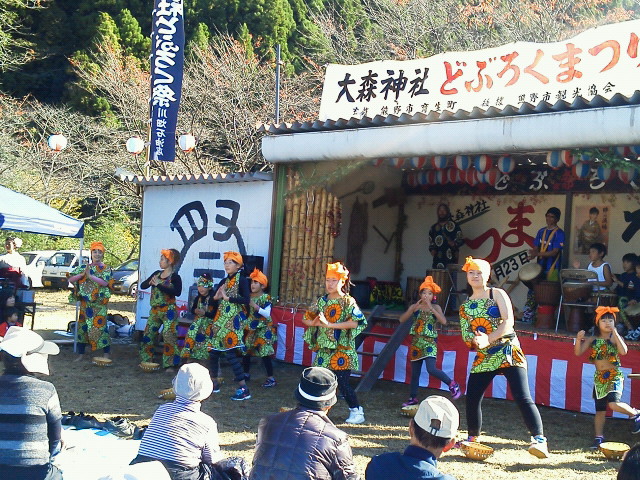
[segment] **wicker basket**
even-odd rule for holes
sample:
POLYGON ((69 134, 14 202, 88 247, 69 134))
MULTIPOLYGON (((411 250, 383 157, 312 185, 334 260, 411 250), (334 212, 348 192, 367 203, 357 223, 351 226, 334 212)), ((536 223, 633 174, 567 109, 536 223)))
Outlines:
POLYGON ((105 357, 93 357, 92 359, 92 363, 97 366, 104 367, 111 367, 113 363, 114 362, 110 359, 105 357))
POLYGON ((493 454, 494 450, 493 448, 483 444, 476 442, 463 441, 461 444, 461 449, 465 455, 469 458, 477 460, 484 460, 493 454))
POLYGON ((176 396, 175 392, 172 387, 167 389, 161 390, 158 395, 158 398, 165 400, 175 400, 176 396))
POLYGON ((419 405, 411 405, 409 406, 401 407, 400 412, 402 416, 410 417, 414 417, 416 414, 418 410, 419 405))
POLYGON ((142 370, 146 372, 151 372, 160 370, 160 364, 156 363, 148 362, 141 362, 139 365, 142 370))
POLYGON ((631 447, 627 444, 619 442, 604 442, 599 445, 599 450, 604 454, 607 459, 612 460, 620 460, 623 456, 631 447))

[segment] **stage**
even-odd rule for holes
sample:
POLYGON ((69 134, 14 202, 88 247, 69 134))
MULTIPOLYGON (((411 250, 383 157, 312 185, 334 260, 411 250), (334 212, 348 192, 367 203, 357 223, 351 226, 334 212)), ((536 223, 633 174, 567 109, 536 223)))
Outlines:
MULTIPOLYGON (((517 322, 516 329, 521 344, 527 358, 529 383, 534 402, 539 405, 586 413, 596 413, 592 396, 594 366, 588 362, 586 353, 580 357, 574 356, 574 335, 545 330, 537 332, 530 325, 517 322)), ((303 342, 304 326, 301 321, 304 311, 289 307, 273 307, 271 316, 277 325, 278 339, 275 357, 282 361, 302 365, 311 365, 314 355, 303 342)), ((462 391, 466 392, 466 382, 475 354, 470 352, 462 340, 457 323, 452 322, 439 334, 437 366, 460 384, 462 391)), ((379 378, 402 383, 410 383, 410 363, 407 357, 410 340, 408 335, 379 378)), ((624 375, 640 371, 640 343, 627 341, 629 353, 621 358, 624 375)), ((625 379, 622 401, 640 408, 640 380, 625 379)), ((511 398, 504 376, 497 376, 484 395, 493 398, 511 398)), ((386 342, 379 338, 367 337, 358 351, 378 353, 386 342)), ((420 386, 448 391, 447 385, 428 375, 423 365, 420 386)), ((389 315, 389 319, 374 327, 374 332, 389 333, 393 332, 393 317, 398 317, 398 312, 389 315)), ((373 361, 373 357, 360 355, 361 370, 366 371, 373 361)), ((627 418, 615 412, 614 417, 627 418)))

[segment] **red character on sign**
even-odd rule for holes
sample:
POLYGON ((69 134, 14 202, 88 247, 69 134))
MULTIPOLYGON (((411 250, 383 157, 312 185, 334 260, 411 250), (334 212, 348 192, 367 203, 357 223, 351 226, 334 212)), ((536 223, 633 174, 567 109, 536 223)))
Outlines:
POLYGON ((536 53, 536 57, 532 63, 524 69, 525 73, 532 75, 542 83, 545 84, 549 83, 549 78, 534 70, 534 69, 538 64, 544 55, 544 52, 539 48, 536 53))
MULTIPOLYGON (((463 74, 462 70, 458 69, 454 74, 452 71, 452 67, 449 62, 445 61, 444 63, 446 75, 447 78, 440 88, 440 92, 445 95, 457 94, 458 92, 457 88, 446 88, 446 86, 450 84, 463 74)), ((460 65, 460 62, 457 62, 457 65, 460 65)))
POLYGON ((519 55, 515 50, 514 52, 500 57, 502 61, 506 62, 506 64, 502 71, 497 74, 499 78, 502 78, 505 73, 509 70, 513 71, 513 76, 504 86, 509 86, 514 84, 518 81, 520 74, 520 68, 512 63, 519 55))
MULTIPOLYGON (((478 92, 484 87, 484 81, 483 77, 482 72, 487 66, 487 61, 476 61, 476 65, 477 65, 479 69, 477 74, 478 80, 478 85, 475 87, 472 86, 472 81, 465 81, 465 88, 469 93, 472 89, 474 92, 478 92)), ((490 76, 485 74, 484 76, 486 79, 486 86, 489 90, 493 85, 493 81, 490 76)))
POLYGON ((576 55, 582 53, 582 49, 578 48, 572 43, 566 43, 567 48, 566 52, 556 55, 551 56, 557 61, 561 62, 559 67, 566 69, 556 76, 557 81, 561 83, 565 83, 569 82, 575 78, 581 78, 583 74, 574 67, 582 60, 576 55))
POLYGON ((600 52, 606 48, 612 48, 612 58, 610 61, 600 72, 603 72, 612 68, 617 64, 620 58, 620 45, 618 41, 612 40, 608 40, 588 50, 589 53, 593 56, 597 56, 600 52))

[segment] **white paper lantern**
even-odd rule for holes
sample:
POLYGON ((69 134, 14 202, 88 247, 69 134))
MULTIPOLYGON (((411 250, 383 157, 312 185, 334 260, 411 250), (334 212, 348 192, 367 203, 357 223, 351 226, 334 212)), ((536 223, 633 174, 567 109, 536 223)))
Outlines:
POLYGON ((196 140, 194 136, 190 134, 184 134, 179 137, 178 142, 179 146, 183 152, 188 153, 194 149, 196 145, 196 140))
POLYGON ((128 152, 134 155, 138 155, 144 150, 145 144, 142 138, 138 137, 139 136, 135 136, 128 139, 126 143, 126 148, 128 152))
POLYGON ((55 134, 48 137, 48 147, 55 151, 60 151, 66 148, 68 142, 67 141, 66 137, 61 134, 55 134))

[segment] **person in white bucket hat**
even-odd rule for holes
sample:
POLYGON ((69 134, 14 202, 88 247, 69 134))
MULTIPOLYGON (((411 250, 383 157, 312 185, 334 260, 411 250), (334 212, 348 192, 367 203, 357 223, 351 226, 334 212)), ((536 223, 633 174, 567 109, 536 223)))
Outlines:
POLYGON ((52 464, 52 458, 61 450, 61 410, 58 396, 54 385, 49 382, 35 378, 32 374, 49 374, 48 356, 59 354, 59 347, 52 342, 44 341, 40 335, 24 327, 12 326, 8 330, 4 338, 0 339, 0 345, 4 366, 4 373, 0 377, 0 477, 15 480, 62 480, 62 472, 52 464))

